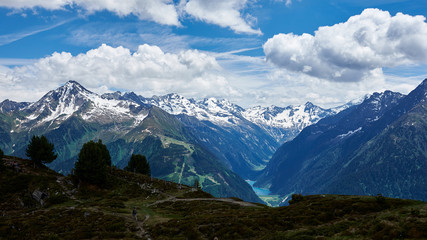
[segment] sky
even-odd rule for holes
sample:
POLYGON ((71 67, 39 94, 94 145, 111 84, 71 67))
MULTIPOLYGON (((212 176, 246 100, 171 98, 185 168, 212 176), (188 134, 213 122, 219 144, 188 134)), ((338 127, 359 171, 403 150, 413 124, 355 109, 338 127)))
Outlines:
POLYGON ((337 106, 371 93, 391 90, 406 94, 427 77, 427 0, 215 0, 48 0, 0 0, 0 101, 8 99, 16 101, 36 101, 50 90, 57 88, 69 80, 77 81, 90 90, 99 93, 118 91, 132 91, 145 97, 176 93, 188 98, 202 99, 208 97, 224 98, 243 107, 276 105, 283 106, 303 104, 308 101, 325 108, 337 106))

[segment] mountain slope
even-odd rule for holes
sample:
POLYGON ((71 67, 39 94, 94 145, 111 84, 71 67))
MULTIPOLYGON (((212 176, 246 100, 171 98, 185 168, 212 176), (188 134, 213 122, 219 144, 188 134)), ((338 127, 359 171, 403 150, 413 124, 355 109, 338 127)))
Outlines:
POLYGON ((45 135, 54 145, 59 158, 48 166, 59 172, 68 173, 71 169, 83 144, 89 140, 100 139, 110 148, 113 164, 119 164, 122 168, 126 165, 132 153, 141 153, 149 155, 149 161, 152 166, 154 176, 190 185, 198 178, 203 188, 217 196, 234 196, 250 201, 260 201, 247 183, 237 175, 224 167, 220 161, 205 148, 199 144, 197 140, 177 118, 154 106, 139 103, 130 99, 119 99, 113 94, 100 96, 89 91, 75 81, 69 81, 63 86, 48 93, 35 103, 30 104, 19 110, 0 113, 0 118, 5 120, 0 126, 0 144, 4 146, 5 153, 25 157, 25 149, 32 135, 45 135), (151 156, 148 151, 157 152, 151 156), (124 154, 120 149, 127 149, 124 154))
POLYGON ((215 198, 205 192, 186 186, 112 168, 108 172, 108 182, 103 188, 86 184, 73 184, 73 178, 61 175, 44 167, 34 168, 31 161, 7 156, 3 159, 8 168, 0 170, 0 207, 2 214, 0 221, 0 237, 6 239, 160 239, 241 239, 313 239, 317 238, 332 239, 425 239, 427 235, 425 224, 427 216, 427 203, 418 201, 375 197, 333 195, 323 195, 305 196, 289 206, 274 208, 230 198, 215 198), (13 171, 10 165, 16 161, 22 171, 13 171), (136 219, 131 215, 134 208, 137 212, 136 219), (39 197, 45 193, 42 205, 39 197))
MULTIPOLYGON (((294 192, 304 192, 308 189, 314 190, 331 176, 331 171, 337 170, 337 165, 364 142, 362 141, 352 141, 358 136, 364 136, 364 129, 369 125, 379 120, 387 110, 397 105, 398 101, 402 96, 401 94, 388 91, 381 94, 375 93, 359 105, 347 109, 335 115, 321 120, 317 123, 304 129, 295 139, 282 145, 274 155, 263 174, 258 180, 256 185, 260 186, 269 187, 274 193, 287 194, 294 192)), ((367 132, 367 135, 374 134, 374 132, 367 132)))
POLYGON ((278 146, 277 142, 258 126, 243 119, 233 126, 226 126, 216 125, 208 121, 201 121, 196 118, 181 114, 177 116, 188 128, 197 139, 199 143, 205 147, 224 163, 229 168, 241 176, 246 179, 254 179, 265 166, 269 158, 278 146))
POLYGON ((192 99, 188 99, 176 94, 169 94, 164 96, 148 98, 139 97, 146 104, 151 104, 159 107, 171 114, 175 115, 189 130, 197 139, 199 143, 215 155, 219 159, 230 169, 246 179, 248 178, 252 179, 265 167, 266 163, 274 151, 278 146, 277 142, 266 132, 262 130, 259 126, 245 119, 242 115, 244 109, 226 100, 220 100, 213 98, 206 99, 199 101, 192 99))
POLYGON ((322 118, 337 113, 331 109, 325 110, 310 103, 300 106, 283 108, 272 106, 267 108, 259 107, 245 109, 226 100, 222 99, 209 98, 198 101, 191 99, 187 99, 177 94, 170 94, 163 96, 156 96, 149 98, 140 97, 141 102, 157 106, 171 114, 176 115, 192 132, 198 139, 201 144, 208 149, 228 167, 241 176, 248 179, 255 179, 260 173, 280 143, 291 139, 297 135, 303 128, 316 122, 322 118))
POLYGON ((112 142, 107 145, 112 154, 112 158, 116 159, 120 167, 126 166, 127 162, 130 158, 131 154, 138 153, 146 155, 149 160, 153 176, 183 184, 192 185, 197 178, 202 188, 217 197, 224 196, 235 196, 253 202, 261 202, 247 183, 242 180, 238 175, 228 169, 209 151, 198 143, 197 140, 183 124, 177 119, 171 115, 156 107, 152 107, 143 123, 135 128, 120 139, 112 142))
POLYGON ((374 94, 359 105, 348 109, 334 116, 324 119, 302 131, 293 141, 286 143, 276 152, 262 176, 256 184, 269 187, 274 193, 285 195, 295 192, 300 192, 308 194, 318 193, 373 194, 381 193, 387 196, 398 197, 408 197, 426 200, 427 196, 424 191, 426 182, 425 167, 427 160, 425 152, 425 128, 424 113, 427 91, 427 79, 404 98, 399 94, 387 91, 382 94, 374 94))
POLYGON ((427 103, 420 103, 393 123, 380 134, 369 141, 362 147, 356 151, 354 156, 345 163, 344 167, 332 180, 329 184, 321 188, 318 191, 347 193, 369 195, 380 193, 384 195, 405 198, 427 200, 427 103))

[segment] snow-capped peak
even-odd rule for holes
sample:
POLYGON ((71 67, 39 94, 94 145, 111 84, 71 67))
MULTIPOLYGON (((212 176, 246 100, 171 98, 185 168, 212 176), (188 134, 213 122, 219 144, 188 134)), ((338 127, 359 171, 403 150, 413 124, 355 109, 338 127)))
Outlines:
POLYGON ((120 100, 113 97, 99 96, 99 95, 88 90, 75 81, 68 81, 67 83, 55 90, 50 91, 38 101, 28 106, 25 111, 31 114, 26 117, 26 121, 31 121, 36 120, 40 124, 46 122, 63 121, 76 114, 88 121, 111 121, 115 118, 130 119, 128 118, 136 119, 138 123, 143 120, 146 116, 137 116, 137 113, 132 113, 131 108, 132 105, 137 106, 138 104, 128 100, 120 100))
POLYGON ((283 139, 288 140, 293 137, 304 128, 314 123, 327 116, 334 114, 330 109, 323 109, 309 102, 305 103, 307 104, 296 106, 278 107, 273 105, 268 107, 261 107, 259 106, 247 109, 242 114, 246 119, 260 126, 268 132, 278 141, 282 141, 283 139))
POLYGON ((303 128, 307 126, 316 122, 325 116, 330 115, 331 111, 323 109, 308 102, 306 104, 297 106, 289 106, 284 108, 275 106, 274 105, 267 107, 261 107, 259 106, 247 109, 243 113, 244 117, 252 122, 257 123, 264 125, 268 125, 272 126, 285 128, 294 127, 303 128))
POLYGON ((225 99, 219 99, 212 97, 199 100, 184 97, 175 93, 147 98, 139 96, 132 92, 122 93, 118 91, 99 95, 88 90, 75 81, 69 81, 62 86, 51 91, 38 101, 24 108, 27 113, 25 122, 36 121, 40 124, 47 122, 53 123, 57 121, 64 121, 75 114, 88 121, 124 121, 133 120, 136 124, 144 119, 148 105, 156 106, 173 115, 185 115, 197 118, 202 121, 208 121, 219 126, 228 127, 238 127, 248 124, 255 124, 262 128, 279 142, 293 138, 304 128, 318 121, 324 117, 337 113, 337 110, 325 109, 319 107, 310 102, 297 106, 278 107, 273 105, 268 107, 256 107, 245 109, 225 99))
POLYGON ((225 99, 219 99, 212 97, 201 100, 188 99, 180 95, 174 93, 162 96, 154 96, 150 98, 139 97, 144 103, 154 105, 173 115, 178 115, 182 114, 195 117, 202 121, 208 121, 223 126, 231 126, 242 123, 242 121, 249 121, 259 126, 267 131, 273 137, 280 142, 284 139, 288 140, 294 136, 307 126, 317 122, 322 118, 337 113, 329 109, 324 109, 317 106, 310 102, 298 106, 278 107, 273 105, 268 107, 263 107, 259 106, 247 109, 246 110, 239 106, 225 99))
POLYGON ((151 98, 144 98, 142 99, 144 103, 154 105, 162 109, 171 114, 176 115, 184 114, 189 116, 193 116, 202 121, 210 121, 217 124, 226 125, 234 124, 241 119, 241 114, 242 108, 224 99, 217 99, 212 97, 197 101, 192 98, 188 99, 176 93, 172 93, 164 96, 154 96, 151 98))

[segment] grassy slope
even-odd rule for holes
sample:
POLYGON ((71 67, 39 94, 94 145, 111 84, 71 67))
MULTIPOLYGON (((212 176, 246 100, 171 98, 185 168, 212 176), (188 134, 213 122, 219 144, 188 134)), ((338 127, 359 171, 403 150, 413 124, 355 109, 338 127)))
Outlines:
POLYGON ((427 203, 416 201, 377 197, 326 195, 305 196, 303 200, 287 207, 272 208, 262 205, 243 202, 236 199, 217 199, 201 191, 194 192, 191 188, 184 185, 180 188, 177 184, 115 169, 111 169, 108 184, 103 188, 82 184, 77 188, 71 183, 71 179, 46 168, 34 169, 29 160, 15 159, 5 157, 6 165, 10 165, 12 161, 17 161, 22 172, 16 173, 9 168, 0 174, 0 239, 70 239, 93 238, 128 239, 142 238, 163 239, 212 239, 216 236, 220 239, 377 239, 408 238, 427 238, 427 203), (35 189, 46 191, 49 195, 43 207, 30 196, 35 189), (132 220, 131 211, 133 207, 137 208, 139 221, 132 220))

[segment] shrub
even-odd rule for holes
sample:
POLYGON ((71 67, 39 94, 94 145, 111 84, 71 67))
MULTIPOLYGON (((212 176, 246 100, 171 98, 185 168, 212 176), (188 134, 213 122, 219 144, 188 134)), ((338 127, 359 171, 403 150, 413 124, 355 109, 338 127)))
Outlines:
POLYGON ((57 155, 53 152, 54 148, 54 145, 48 141, 46 137, 42 135, 41 137, 37 136, 33 136, 30 142, 27 147, 26 151, 26 155, 36 164, 40 165, 43 164, 50 163, 57 158, 57 155))
POLYGON ((386 203, 386 198, 381 194, 377 194, 376 199, 376 200, 379 204, 383 204, 386 203))
POLYGON ((289 204, 294 204, 298 202, 301 202, 304 198, 302 194, 292 194, 292 198, 289 202, 289 204))

